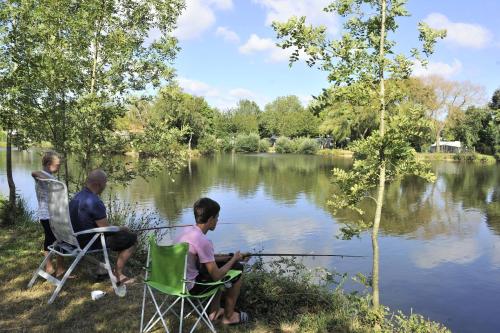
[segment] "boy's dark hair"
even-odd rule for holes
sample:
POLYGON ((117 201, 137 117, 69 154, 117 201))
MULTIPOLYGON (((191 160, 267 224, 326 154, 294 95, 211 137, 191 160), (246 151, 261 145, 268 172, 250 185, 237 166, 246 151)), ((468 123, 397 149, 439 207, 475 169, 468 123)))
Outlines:
POLYGON ((46 151, 42 158, 42 166, 45 167, 49 166, 56 158, 59 158, 59 156, 56 152, 52 151, 46 151))
POLYGON ((219 213, 220 209, 220 205, 215 201, 209 198, 201 198, 194 203, 193 208, 195 220, 197 224, 202 224, 207 223, 210 217, 215 217, 219 213))

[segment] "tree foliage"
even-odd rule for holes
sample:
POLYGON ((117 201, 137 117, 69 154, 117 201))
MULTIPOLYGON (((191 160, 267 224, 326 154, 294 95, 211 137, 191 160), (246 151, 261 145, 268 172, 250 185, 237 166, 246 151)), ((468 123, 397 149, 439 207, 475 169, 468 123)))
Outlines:
MULTIPOLYGON (((379 251, 377 238, 383 204, 385 183, 397 177, 414 174, 430 179, 425 166, 415 161, 415 152, 407 138, 414 135, 420 135, 419 130, 414 130, 412 122, 395 114, 386 116, 389 100, 385 88, 386 79, 399 80, 408 78, 411 74, 412 60, 403 55, 394 53, 395 42, 387 39, 388 35, 397 31, 398 27, 397 18, 410 15, 405 6, 406 0, 383 0, 342 0, 333 2, 325 8, 326 12, 336 13, 344 19, 344 29, 339 39, 330 40, 325 26, 315 27, 305 24, 306 17, 294 17, 284 23, 273 22, 273 27, 281 40, 280 47, 294 49, 289 62, 298 61, 302 52, 307 58, 307 63, 327 72, 329 80, 335 88, 357 84, 363 87, 357 94, 352 94, 347 102, 355 102, 366 97, 372 91, 378 91, 378 107, 379 129, 368 137, 352 144, 355 151, 354 165, 351 171, 334 170, 334 181, 342 191, 330 202, 337 208, 352 208, 361 212, 357 206, 362 199, 368 196, 367 190, 377 188, 376 205, 372 231, 373 263, 372 289, 374 307, 379 307, 378 272, 379 251)), ((432 53, 437 38, 444 37, 447 32, 434 30, 424 23, 419 24, 420 39, 423 43, 423 52, 426 56, 432 53)), ((418 51, 415 47, 410 54, 418 60, 422 60, 418 51)))
POLYGON ((269 137, 273 135, 280 136, 294 137, 307 136, 313 136, 317 134, 318 130, 318 119, 307 109, 303 107, 298 97, 294 95, 287 96, 279 97, 265 106, 265 109, 260 118, 260 131, 262 136, 269 137))
POLYGON ((48 141, 67 158, 70 154, 79 161, 85 171, 106 159, 108 139, 113 137, 115 119, 124 113, 128 97, 134 92, 143 91, 150 86, 158 86, 164 80, 171 80, 173 76, 171 64, 178 50, 176 39, 170 35, 184 5, 183 0, 156 0, 144 2, 135 2, 126 0, 52 1, 19 0, 0 3, 0 15, 2 29, 1 38, 8 47, 2 48, 2 80, 9 79, 12 92, 5 95, 7 99, 16 101, 17 105, 2 100, 2 105, 7 104, 20 116, 20 112, 29 112, 26 118, 37 125, 37 131, 30 131, 31 139, 48 141), (160 31, 160 37, 153 41, 148 39, 152 29, 160 31))

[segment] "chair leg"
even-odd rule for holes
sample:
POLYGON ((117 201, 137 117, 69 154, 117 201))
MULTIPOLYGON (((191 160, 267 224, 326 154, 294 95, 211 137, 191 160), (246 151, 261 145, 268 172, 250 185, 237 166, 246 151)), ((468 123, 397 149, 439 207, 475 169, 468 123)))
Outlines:
MULTIPOLYGON (((156 311, 155 313, 149 321, 145 326, 144 331, 145 332, 149 331, 159 320, 160 322, 160 318, 155 318, 157 315, 156 311)), ((161 317, 165 316, 165 314, 169 311, 170 311, 179 319, 179 315, 172 309, 177 303, 181 298, 177 297, 175 301, 168 306, 169 307, 162 312, 161 313, 161 317)), ((161 309, 168 299, 165 299, 158 308, 161 309)))
POLYGON ((140 329, 140 333, 143 333, 143 329, 145 309, 147 286, 148 285, 144 284, 143 296, 142 307, 141 314, 140 329))
MULTIPOLYGON (((165 322, 160 308, 157 303, 151 288, 148 287, 147 289, 149 290, 151 296, 156 309, 158 316, 159 314, 159 319, 160 319, 167 333, 169 332, 168 328, 165 322)), ((145 330, 148 331, 155 325, 157 321, 147 328, 149 329, 145 330)))
POLYGON ((117 294, 117 290, 118 288, 116 283, 116 279, 112 271, 110 262, 106 246, 104 233, 100 235, 103 255, 104 257, 106 269, 107 271, 112 284, 113 289, 115 292, 115 294, 117 294))
POLYGON ((84 250, 78 254, 78 255, 70 266, 66 271, 62 279, 59 281, 57 286, 51 297, 47 303, 51 304, 57 296, 66 281, 78 263, 83 257, 85 254, 84 250))
POLYGON ((179 333, 182 333, 183 326, 184 312, 184 307, 185 299, 183 296, 181 300, 181 305, 180 320, 179 329, 179 333))
POLYGON ((39 272, 40 270, 44 270, 43 267, 45 267, 47 261, 51 259, 53 255, 53 253, 51 250, 44 259, 40 265, 34 273, 32 278, 28 284, 27 288, 31 288, 35 282, 38 276, 39 276, 39 272))
POLYGON ((207 302, 206 306, 203 306, 200 302, 200 311, 198 308, 188 297, 189 302, 195 311, 198 315, 198 319, 197 320, 193 326, 190 332, 191 333, 193 332, 200 321, 201 319, 207 325, 211 332, 215 333, 215 329, 212 323, 211 322, 207 312, 206 312, 212 301, 215 296, 215 294, 210 297, 210 298, 207 302))

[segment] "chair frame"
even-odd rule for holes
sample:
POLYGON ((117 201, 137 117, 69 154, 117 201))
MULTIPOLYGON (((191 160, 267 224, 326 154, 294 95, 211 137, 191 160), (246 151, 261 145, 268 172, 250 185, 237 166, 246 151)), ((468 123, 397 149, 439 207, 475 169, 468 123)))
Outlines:
POLYGON ((184 260, 183 292, 183 296, 177 296, 173 302, 165 309, 164 307, 169 299, 174 295, 167 295, 161 304, 158 304, 153 291, 154 288, 147 284, 150 267, 150 257, 151 247, 148 243, 147 263, 145 270, 144 286, 143 295, 141 316, 140 329, 140 333, 148 333, 160 320, 166 332, 170 332, 164 318, 165 314, 172 312, 179 320, 179 333, 182 333, 184 319, 188 317, 194 312, 198 315, 198 319, 190 330, 191 333, 195 330, 200 321, 204 322, 212 333, 216 333, 215 327, 209 317, 207 311, 216 294, 225 286, 224 278, 218 281, 210 283, 201 283, 194 281, 190 281, 186 279, 188 253, 186 253, 184 260), (200 295, 193 295, 189 294, 186 284, 191 282, 196 284, 218 286, 208 292, 200 295), (155 308, 155 313, 148 322, 144 326, 144 319, 147 293, 149 293, 155 308), (185 310, 186 300, 189 305, 193 308, 189 313, 184 314, 185 310), (180 301, 181 305, 179 314, 174 310, 174 306, 180 301), (194 303, 191 297, 197 301, 194 303))
POLYGON ((104 258, 104 262, 90 257, 88 259, 102 268, 106 269, 112 284, 114 290, 117 295, 123 294, 117 284, 117 280, 112 271, 105 239, 105 233, 117 232, 121 229, 116 226, 102 227, 85 230, 75 233, 69 217, 69 207, 67 199, 67 188, 64 183, 54 179, 38 179, 38 182, 47 182, 48 186, 58 184, 66 194, 64 202, 54 202, 53 198, 49 194, 49 206, 50 226, 57 240, 52 245, 48 246, 49 252, 37 269, 35 271, 28 285, 28 289, 32 287, 38 277, 41 277, 57 287, 47 303, 52 304, 70 275, 76 267, 79 262, 88 254, 102 253, 104 258), (51 259, 55 255, 59 255, 65 257, 74 257, 73 261, 66 271, 62 278, 58 279, 44 270, 46 262, 51 259), (95 234, 85 247, 81 248, 76 237, 82 235, 95 234), (56 222, 59 214, 54 211, 56 208, 64 210, 65 217, 56 222), (101 243, 101 249, 90 250, 91 246, 99 239, 101 243), (69 237, 60 237, 66 232, 60 229, 61 225, 65 225, 66 231, 70 231, 69 237))

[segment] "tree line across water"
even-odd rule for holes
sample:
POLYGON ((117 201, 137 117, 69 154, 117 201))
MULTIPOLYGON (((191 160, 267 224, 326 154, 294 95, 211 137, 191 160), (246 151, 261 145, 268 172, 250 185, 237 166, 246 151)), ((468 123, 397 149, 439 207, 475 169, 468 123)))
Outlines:
MULTIPOLYGON (((356 90, 369 88, 358 85, 325 90, 304 108, 298 97, 293 95, 279 97, 267 104, 261 109, 257 103, 248 99, 240 100, 236 106, 227 110, 221 110, 210 106, 203 97, 194 96, 184 92, 174 84, 162 88, 153 100, 134 100, 123 117, 117 119, 116 129, 136 137, 146 135, 152 123, 163 123, 166 131, 173 129, 177 130, 179 143, 198 148, 202 154, 211 154, 217 151, 264 152, 272 145, 277 144, 276 151, 280 153, 314 153, 318 145, 306 138, 328 138, 329 147, 346 148, 350 142, 367 137, 380 126, 376 114, 377 100, 375 91, 369 92, 365 100, 350 98, 356 90)), ((415 120, 424 121, 421 134, 413 139, 412 146, 418 151, 427 151, 431 144, 440 140, 459 141, 469 150, 491 155, 499 153, 499 110, 500 90, 496 91, 488 105, 481 87, 470 83, 446 80, 440 77, 433 76, 388 82, 390 101, 388 105, 396 112, 410 114, 415 120), (395 92, 391 96, 391 86, 395 92)), ((121 147, 148 155, 151 148, 146 144, 134 147, 121 147)), ((152 144, 156 141, 147 140, 152 144)))

